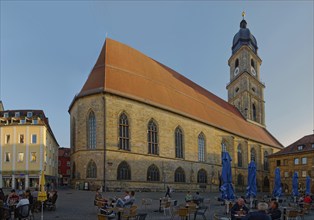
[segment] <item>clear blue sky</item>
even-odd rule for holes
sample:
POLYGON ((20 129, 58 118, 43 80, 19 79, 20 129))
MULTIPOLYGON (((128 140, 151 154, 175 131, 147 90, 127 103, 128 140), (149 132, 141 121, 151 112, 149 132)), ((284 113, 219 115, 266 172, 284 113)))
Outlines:
POLYGON ((248 27, 257 39, 259 50, 259 55, 263 61, 261 68, 261 76, 266 85, 265 93, 266 109, 266 124, 269 131, 285 146, 304 136, 313 133, 313 28, 313 1, 187 1, 158 2, 104 1, 5 1, 1 0, 1 98, 6 109, 43 109, 49 119, 51 127, 61 147, 69 147, 70 132, 68 108, 73 98, 81 89, 98 56, 106 36, 124 43, 165 64, 223 99, 227 99, 226 85, 229 81, 229 69, 227 62, 231 54, 231 45, 234 34, 238 31, 241 18, 241 12, 245 10, 248 27))

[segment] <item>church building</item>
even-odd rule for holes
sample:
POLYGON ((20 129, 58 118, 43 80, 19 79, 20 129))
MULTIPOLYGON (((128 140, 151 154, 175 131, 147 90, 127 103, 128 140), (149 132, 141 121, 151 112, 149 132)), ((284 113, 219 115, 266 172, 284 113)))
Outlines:
POLYGON ((248 163, 253 159, 257 165, 258 190, 269 191, 269 169, 268 156, 283 148, 280 142, 267 131, 265 121, 264 83, 260 80, 260 66, 262 61, 258 54, 257 41, 248 28, 244 18, 240 24, 240 29, 233 39, 232 52, 228 62, 230 69, 230 81, 227 86, 228 94, 228 102, 220 98, 168 67, 132 48, 107 37, 96 63, 81 90, 74 98, 69 108, 71 128, 71 185, 78 185, 88 182, 91 190, 103 186, 110 190, 129 189, 150 190, 154 191, 163 190, 168 184, 177 190, 195 190, 218 191, 221 168, 221 153, 227 150, 232 158, 233 183, 237 192, 246 189, 248 163))

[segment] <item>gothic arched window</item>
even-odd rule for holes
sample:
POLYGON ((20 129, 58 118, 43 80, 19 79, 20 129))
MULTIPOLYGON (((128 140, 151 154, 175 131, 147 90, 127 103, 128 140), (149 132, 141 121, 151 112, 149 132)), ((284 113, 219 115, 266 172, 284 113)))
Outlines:
POLYGON ((157 166, 153 164, 153 165, 150 166, 147 171, 147 181, 160 181, 160 175, 159 170, 157 166))
POLYGON ((75 117, 72 117, 71 120, 71 144, 72 152, 75 152, 76 138, 76 123, 75 119, 76 121, 75 117))
POLYGON ((255 161, 256 163, 256 152, 255 148, 251 148, 251 161, 255 161))
POLYGON ((150 120, 148 124, 147 140, 148 142, 148 152, 149 154, 153 154, 158 155, 158 129, 154 121, 152 120, 150 120))
POLYGON ((204 169, 200 169, 198 172, 197 177, 197 182, 200 183, 207 183, 207 173, 204 169))
POLYGON ((268 171, 269 169, 268 154, 268 152, 266 151, 264 151, 264 170, 268 171))
POLYGON ((117 180, 131 180, 131 170, 129 165, 126 161, 122 161, 119 165, 117 171, 117 180))
POLYGON ((176 127, 175 134, 175 154, 176 158, 182 158, 184 157, 183 152, 183 134, 182 130, 178 127, 177 129, 176 127))
POLYGON ((225 140, 224 139, 221 143, 221 148, 222 152, 227 152, 227 145, 225 140))
POLYGON ((90 149, 95 149, 96 147, 96 120, 95 115, 93 111, 92 110, 89 114, 88 118, 87 133, 87 137, 88 141, 87 141, 89 150, 90 149))
POLYGON ((269 187, 270 185, 269 178, 266 176, 265 176, 263 185, 265 186, 263 187, 269 187))
POLYGON ((129 124, 127 115, 124 113, 122 113, 119 118, 119 149, 128 150, 130 150, 129 139, 129 124))
POLYGON ((205 141, 204 134, 202 133, 200 133, 198 137, 198 157, 199 161, 204 162, 205 160, 205 141))
POLYGON ((184 170, 180 167, 176 169, 175 172, 175 180, 173 181, 178 182, 185 182, 185 174, 184 170))
POLYGON ((76 166, 74 161, 72 164, 72 179, 75 179, 76 177, 76 166))
POLYGON ((97 168, 96 163, 92 160, 88 163, 87 168, 86 178, 97 178, 97 168))
POLYGON ((253 113, 252 117, 253 115, 253 120, 256 121, 257 121, 257 114, 256 110, 257 112, 255 104, 253 102, 252 107, 252 115, 253 113))
POLYGON ((243 163, 242 151, 242 147, 240 143, 238 146, 237 152, 238 160, 238 167, 242 167, 243 163))
POLYGON ((237 179, 237 185, 242 186, 244 185, 244 178, 242 174, 238 174, 237 179))

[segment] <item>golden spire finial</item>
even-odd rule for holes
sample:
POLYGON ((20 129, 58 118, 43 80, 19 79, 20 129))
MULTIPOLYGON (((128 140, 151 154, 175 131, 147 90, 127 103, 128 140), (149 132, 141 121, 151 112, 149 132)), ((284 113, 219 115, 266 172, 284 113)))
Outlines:
POLYGON ((242 13, 243 21, 245 16, 245 11, 243 11, 242 13))

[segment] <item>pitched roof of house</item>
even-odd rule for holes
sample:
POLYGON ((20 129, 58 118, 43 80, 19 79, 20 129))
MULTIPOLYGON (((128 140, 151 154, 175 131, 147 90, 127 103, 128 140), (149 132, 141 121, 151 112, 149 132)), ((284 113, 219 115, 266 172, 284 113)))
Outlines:
POLYGON ((0 111, 0 120, 16 119, 20 118, 21 119, 35 119, 40 118, 42 122, 46 125, 48 131, 51 135, 52 137, 55 141, 58 146, 59 146, 58 142, 50 126, 48 116, 47 118, 43 110, 25 109, 21 109, 23 110, 6 110, 0 111), (7 118, 3 116, 6 112, 8 115, 8 117, 7 118), (19 113, 19 117, 15 117, 15 113, 19 113), (28 117, 28 113, 31 112, 32 114, 32 116, 28 117))
POLYGON ((96 63, 82 89, 79 94, 75 97, 70 106, 71 108, 76 99, 85 96, 93 94, 106 92, 118 95, 145 103, 189 117, 198 121, 221 129, 240 136, 249 140, 252 140, 282 149, 282 145, 264 128, 247 121, 235 107, 222 99, 203 88, 170 68, 126 45, 111 39, 107 38, 96 63))
POLYGON ((58 157, 70 157, 70 155, 71 149, 69 148, 62 148, 64 147, 58 149, 58 157))
POLYGON ((314 134, 313 134, 302 137, 298 140, 285 148, 279 151, 274 154, 270 155, 270 157, 281 155, 292 154, 308 152, 313 151, 314 153, 314 134), (302 146, 302 149, 299 150, 299 146, 302 146))

